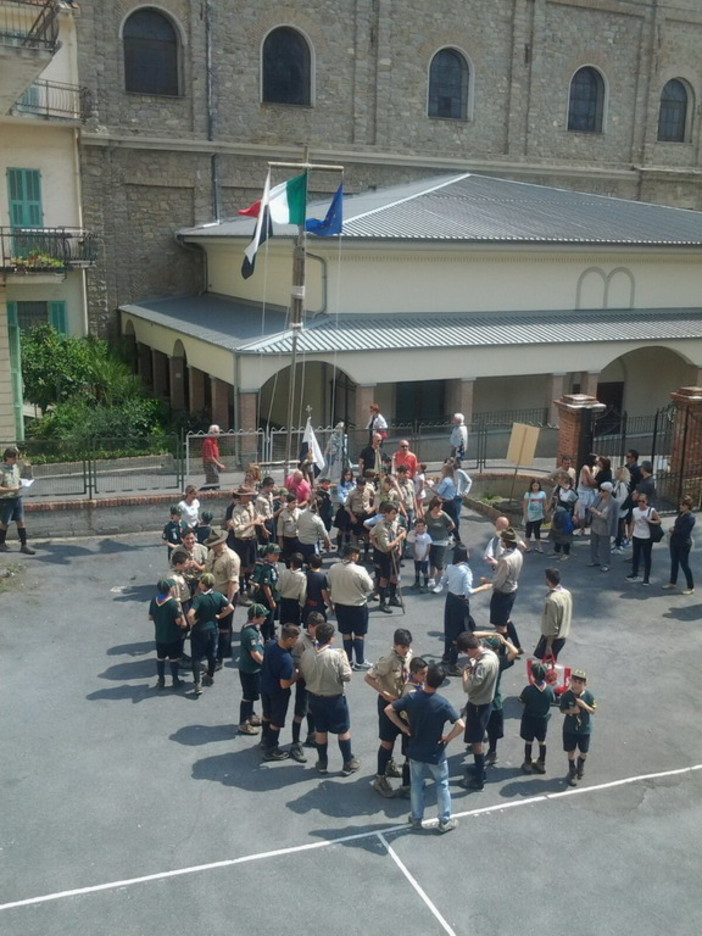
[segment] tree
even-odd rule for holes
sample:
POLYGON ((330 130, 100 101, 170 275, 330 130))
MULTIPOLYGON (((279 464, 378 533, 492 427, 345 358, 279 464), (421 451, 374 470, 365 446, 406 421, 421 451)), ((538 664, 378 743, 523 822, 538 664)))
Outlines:
POLYGON ((85 386, 90 374, 90 353, 88 340, 61 336, 53 327, 47 324, 32 329, 28 335, 22 337, 22 373, 25 398, 40 408, 43 414, 50 407, 71 398, 85 386))
POLYGON ((25 397, 41 408, 44 417, 29 427, 29 432, 34 438, 59 439, 73 447, 93 444, 101 440, 119 441, 120 448, 148 438, 155 433, 161 433, 167 417, 167 410, 163 403, 148 397, 142 383, 105 341, 88 338, 73 338, 61 335, 50 325, 42 325, 32 330, 22 343, 22 362, 25 397))

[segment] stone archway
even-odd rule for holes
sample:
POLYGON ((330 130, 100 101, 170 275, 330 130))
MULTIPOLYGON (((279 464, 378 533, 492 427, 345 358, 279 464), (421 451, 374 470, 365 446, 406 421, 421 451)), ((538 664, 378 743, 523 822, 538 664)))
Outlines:
MULTIPOLYGON (((296 368, 293 407, 293 425, 304 425, 307 417, 307 406, 312 407, 312 420, 315 425, 333 425, 342 420, 347 426, 355 421, 355 406, 356 383, 343 371, 325 362, 314 361, 299 363, 296 368)), ((291 367, 283 368, 265 382, 260 391, 259 420, 262 425, 287 426, 291 386, 291 367)))
POLYGON ((630 417, 649 415, 669 403, 671 391, 678 387, 697 383, 699 369, 678 351, 662 346, 648 346, 636 349, 614 359, 599 374, 597 399, 627 412, 630 417))

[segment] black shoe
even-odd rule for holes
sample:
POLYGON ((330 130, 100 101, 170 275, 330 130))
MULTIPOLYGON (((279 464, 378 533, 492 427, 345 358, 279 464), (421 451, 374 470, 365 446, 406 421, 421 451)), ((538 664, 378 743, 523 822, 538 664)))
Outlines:
POLYGON ((469 780, 468 785, 468 790, 478 791, 482 791, 484 788, 484 774, 483 777, 474 776, 469 780))
POLYGON ((6 542, 2 542, 4 543, 0 543, 0 552, 10 552, 10 548, 6 542))
POLYGON ((155 688, 158 690, 161 690, 165 689, 165 678, 163 677, 158 677, 157 683, 155 688))
POLYGON ((264 761, 280 761, 289 758, 289 753, 279 748, 274 748, 265 751, 263 758, 264 761))
POLYGON ((315 741, 316 735, 314 731, 308 734, 303 746, 309 748, 316 748, 316 739, 315 741))
POLYGON ((29 555, 35 555, 37 552, 26 544, 23 544, 20 549, 21 553, 29 555))
POLYGON ((389 599, 389 605, 396 607, 402 607, 402 603, 398 597, 396 596, 391 596, 389 599))
POLYGON ((386 614, 392 614, 393 612, 386 602, 381 602, 379 605, 378 610, 386 614))
POLYGON ((223 665, 223 660, 217 660, 215 666, 215 672, 219 671, 222 669, 223 665))
POLYGON ((184 685, 183 681, 178 678, 179 677, 174 677, 172 681, 172 686, 171 688, 175 689, 179 689, 184 685))

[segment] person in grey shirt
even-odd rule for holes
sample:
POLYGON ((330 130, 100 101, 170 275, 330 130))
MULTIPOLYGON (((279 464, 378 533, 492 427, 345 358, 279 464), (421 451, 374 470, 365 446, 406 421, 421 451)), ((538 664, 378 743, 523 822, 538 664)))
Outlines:
POLYGON ((471 633, 466 631, 457 638, 458 650, 469 657, 469 665, 463 670, 463 688, 468 697, 465 713, 466 728, 464 735, 464 742, 471 745, 474 761, 472 776, 467 771, 465 778, 458 783, 469 790, 479 791, 484 788, 485 774, 485 758, 483 741, 490 715, 499 675, 499 659, 496 653, 481 644, 480 640, 471 633))

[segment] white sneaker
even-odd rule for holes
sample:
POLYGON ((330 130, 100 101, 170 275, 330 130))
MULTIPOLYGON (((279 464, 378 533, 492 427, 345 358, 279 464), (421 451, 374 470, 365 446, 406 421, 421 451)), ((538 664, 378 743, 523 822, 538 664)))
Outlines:
POLYGON ((437 584, 431 591, 435 594, 439 594, 443 591, 443 587, 441 584, 437 584))

